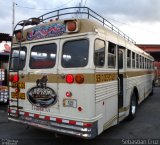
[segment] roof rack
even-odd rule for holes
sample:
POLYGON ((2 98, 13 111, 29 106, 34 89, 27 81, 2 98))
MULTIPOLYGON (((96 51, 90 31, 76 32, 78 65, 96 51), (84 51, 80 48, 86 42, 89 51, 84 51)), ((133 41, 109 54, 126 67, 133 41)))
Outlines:
POLYGON ((67 18, 67 14, 69 16, 73 15, 74 19, 75 17, 82 18, 82 16, 87 18, 90 19, 92 18, 100 22, 104 26, 108 28, 128 41, 132 43, 136 44, 136 42, 124 33, 114 25, 106 19, 100 15, 89 8, 87 7, 70 7, 66 8, 60 9, 53 11, 49 12, 40 16, 36 18, 31 18, 27 20, 20 21, 15 27, 14 31, 16 31, 16 28, 18 25, 23 27, 19 30, 23 31, 24 27, 30 25, 38 25, 39 23, 43 23, 48 20, 53 18, 58 19, 63 18, 67 18))
POLYGON ((79 18, 82 18, 82 15, 85 15, 88 19, 92 18, 102 23, 102 25, 108 28, 128 41, 132 43, 136 44, 136 42, 124 33, 118 28, 106 19, 94 11, 87 7, 67 7, 69 8, 65 8, 49 12, 38 17, 42 22, 43 22, 49 19, 54 18, 60 19, 63 16, 70 15, 74 14, 73 15, 78 17, 79 14, 79 18))

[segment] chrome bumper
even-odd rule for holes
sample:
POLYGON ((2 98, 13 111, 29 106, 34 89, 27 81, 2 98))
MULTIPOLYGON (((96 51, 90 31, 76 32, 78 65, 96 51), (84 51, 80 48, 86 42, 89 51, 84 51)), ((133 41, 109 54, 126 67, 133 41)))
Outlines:
POLYGON ((97 136, 98 134, 97 122, 94 122, 92 126, 90 127, 84 127, 76 125, 71 125, 63 123, 59 123, 55 122, 42 120, 40 119, 30 118, 30 120, 25 120, 23 116, 17 117, 19 118, 10 116, 9 115, 8 119, 15 122, 25 124, 36 127, 51 131, 62 134, 70 135, 78 137, 87 139, 91 139, 97 136))

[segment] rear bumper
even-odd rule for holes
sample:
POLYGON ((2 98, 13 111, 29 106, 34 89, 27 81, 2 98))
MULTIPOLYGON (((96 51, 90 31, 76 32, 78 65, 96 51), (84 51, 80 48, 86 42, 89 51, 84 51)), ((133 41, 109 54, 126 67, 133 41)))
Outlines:
POLYGON ((97 121, 92 123, 92 125, 88 127, 86 127, 78 125, 72 125, 65 123, 59 123, 52 121, 48 121, 40 119, 36 119, 32 117, 29 117, 27 118, 23 116, 19 116, 18 118, 13 116, 9 116, 8 119, 15 122, 25 124, 36 127, 47 130, 62 134, 70 135, 82 138, 91 139, 97 136, 98 134, 97 121))

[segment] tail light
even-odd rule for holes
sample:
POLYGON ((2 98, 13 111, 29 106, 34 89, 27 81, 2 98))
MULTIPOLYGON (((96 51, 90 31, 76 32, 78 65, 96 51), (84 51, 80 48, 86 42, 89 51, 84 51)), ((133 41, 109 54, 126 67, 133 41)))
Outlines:
POLYGON ((80 84, 82 84, 84 81, 84 76, 81 74, 77 74, 75 78, 76 82, 80 84))
POLYGON ((13 77, 13 81, 16 82, 20 81, 19 80, 19 78, 18 74, 15 74, 13 77))
POLYGON ((14 75, 13 77, 13 75, 9 75, 9 81, 12 82, 13 82, 14 75))
POLYGON ((74 82, 74 76, 72 74, 68 74, 67 76, 66 74, 66 82, 70 84, 74 82))

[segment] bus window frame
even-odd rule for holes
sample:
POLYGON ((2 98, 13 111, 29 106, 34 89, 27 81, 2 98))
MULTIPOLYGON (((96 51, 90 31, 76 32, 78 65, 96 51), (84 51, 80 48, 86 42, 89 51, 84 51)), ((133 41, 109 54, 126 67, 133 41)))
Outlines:
POLYGON ((94 49, 93 54, 94 52, 93 57, 93 62, 94 66, 98 68, 102 68, 106 67, 106 54, 107 56, 106 49, 106 45, 107 47, 106 42, 104 39, 99 38, 95 38, 94 43, 94 49), (105 42, 104 43, 104 64, 102 66, 98 65, 95 64, 95 48, 96 44, 95 44, 97 39, 98 40, 105 42))
MULTIPOLYGON (((26 67, 27 60, 26 62, 27 58, 27 52, 28 54, 27 49, 27 47, 25 46, 21 46, 21 49, 20 52, 21 50, 26 49, 24 50, 26 54, 25 53, 25 57, 24 62, 25 60, 24 64, 25 63, 24 67, 20 69, 20 68, 15 69, 13 68, 11 69, 12 58, 13 60, 12 55, 13 51, 15 50, 19 51, 19 47, 17 46, 18 47, 13 47, 11 50, 11 51, 9 59, 9 69, 10 71, 14 71, 21 70, 21 71, 24 70, 25 66, 26 67), (23 48, 24 49, 22 49, 22 48, 23 48)), ((18 58, 19 57, 15 58, 18 59, 18 58)))
POLYGON ((59 66, 65 69, 73 69, 84 68, 88 66, 90 59, 90 54, 89 56, 90 52, 90 48, 91 42, 89 38, 87 37, 77 37, 79 38, 74 39, 76 38, 72 39, 67 39, 64 41, 63 42, 61 45, 61 49, 60 47, 61 51, 60 57, 62 57, 58 60, 60 60, 60 63, 58 63, 62 66, 59 66), (87 62, 85 66, 75 67, 65 67, 62 65, 63 55, 63 47, 65 43, 73 41, 79 41, 80 40, 87 40, 88 42, 88 57, 87 55, 88 59, 87 62))

